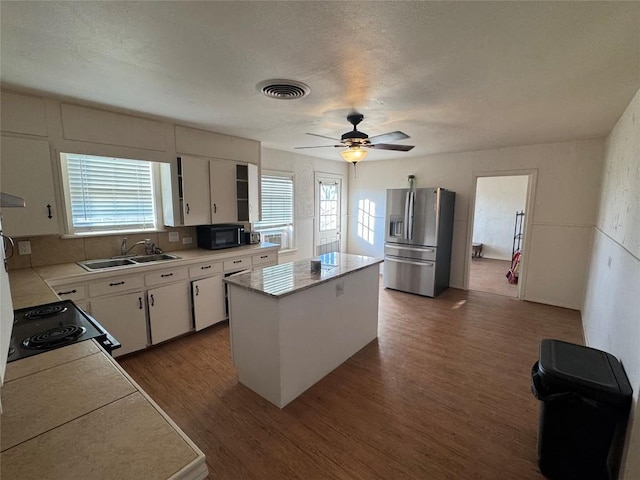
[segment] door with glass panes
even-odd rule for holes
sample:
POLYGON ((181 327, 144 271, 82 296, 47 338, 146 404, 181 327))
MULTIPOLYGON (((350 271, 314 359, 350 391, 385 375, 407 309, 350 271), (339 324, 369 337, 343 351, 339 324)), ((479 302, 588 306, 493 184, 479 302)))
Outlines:
POLYGON ((316 220, 315 237, 315 255, 320 255, 335 252, 340 252, 341 222, 341 192, 342 180, 340 176, 324 174, 316 174, 316 199, 315 206, 316 212, 315 216, 316 220))

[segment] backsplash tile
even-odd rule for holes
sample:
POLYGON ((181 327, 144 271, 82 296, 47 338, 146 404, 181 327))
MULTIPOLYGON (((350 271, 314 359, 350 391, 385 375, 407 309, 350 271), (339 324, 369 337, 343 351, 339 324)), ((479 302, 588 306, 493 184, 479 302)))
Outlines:
MULTIPOLYGON (((113 257, 120 254, 120 247, 124 234, 117 235, 77 238, 61 238, 57 236, 43 236, 14 239, 16 247, 14 255, 7 262, 9 270, 83 261, 88 260, 113 257), (17 248, 18 241, 31 241, 32 255, 18 255, 17 248)), ((136 242, 149 239, 158 247, 167 252, 197 248, 196 227, 177 227, 169 229, 165 232, 157 232, 142 234, 127 234, 127 248, 133 247, 136 242), (169 242, 169 232, 179 232, 179 242, 169 242), (192 238, 192 243, 186 245, 181 242, 186 237, 192 238)), ((131 249, 130 254, 145 254, 144 247, 140 245, 131 249)))
POLYGON ((31 257, 31 266, 33 267, 57 264, 78 262, 86 259, 84 242, 83 238, 63 239, 57 236, 45 236, 41 237, 33 237, 30 239, 32 252, 31 257))

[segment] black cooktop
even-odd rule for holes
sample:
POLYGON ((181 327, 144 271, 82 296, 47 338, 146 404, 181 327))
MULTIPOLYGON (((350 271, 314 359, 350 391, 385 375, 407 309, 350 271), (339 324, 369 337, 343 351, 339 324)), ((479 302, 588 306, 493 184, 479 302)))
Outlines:
POLYGON ((14 310, 14 320, 7 361, 10 362, 82 341, 94 338, 99 341, 108 353, 121 346, 97 321, 79 308, 70 300, 56 302, 22 309, 14 310))

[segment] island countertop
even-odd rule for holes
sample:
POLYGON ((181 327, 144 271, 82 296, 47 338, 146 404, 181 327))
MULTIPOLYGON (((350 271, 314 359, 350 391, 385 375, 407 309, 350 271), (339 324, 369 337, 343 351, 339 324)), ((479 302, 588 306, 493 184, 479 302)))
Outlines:
POLYGON ((223 280, 229 284, 277 298, 292 294, 349 274, 358 270, 382 263, 383 259, 359 255, 340 253, 330 253, 313 258, 321 261, 321 271, 317 273, 311 272, 310 259, 272 266, 230 276, 223 280))

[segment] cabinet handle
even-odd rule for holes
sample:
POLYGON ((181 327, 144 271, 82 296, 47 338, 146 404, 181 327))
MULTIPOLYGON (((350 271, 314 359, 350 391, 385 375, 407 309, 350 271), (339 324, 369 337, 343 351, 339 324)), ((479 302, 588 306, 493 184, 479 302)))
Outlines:
POLYGON ((186 207, 186 213, 189 214, 190 212, 189 202, 188 204, 187 202, 186 207))
POLYGON ((241 260, 234 260, 233 263, 235 264, 240 263, 243 261, 241 260))
POLYGON ((151 306, 154 306, 155 303, 154 296, 152 293, 150 296, 150 302, 151 306))
POLYGON ((214 214, 217 213, 217 206, 215 203, 213 204, 214 214))
POLYGON ((209 269, 213 266, 210 265, 206 265, 208 266, 202 266, 200 267, 202 271, 203 270, 209 269))
POLYGON ((64 292, 57 292, 58 295, 67 295, 72 294, 77 292, 77 290, 75 289, 72 290, 64 292))
POLYGON ((51 208, 52 208, 50 204, 47 204, 48 214, 48 218, 51 219, 52 219, 52 212, 51 208))
POLYGON ((199 294, 199 287, 197 284, 195 289, 196 291, 195 295, 198 296, 199 294))
POLYGON ((173 276, 173 273, 168 273, 170 274, 161 274, 161 278, 169 277, 173 276))
POLYGON ((264 259, 268 258, 268 255, 264 255, 259 258, 264 259))
POLYGON ((142 311, 143 307, 142 298, 140 297, 138 298, 139 304, 139 309, 141 309, 142 311))
POLYGON ((125 283, 125 281, 119 281, 121 282, 109 283, 109 286, 115 286, 124 285, 125 283))

